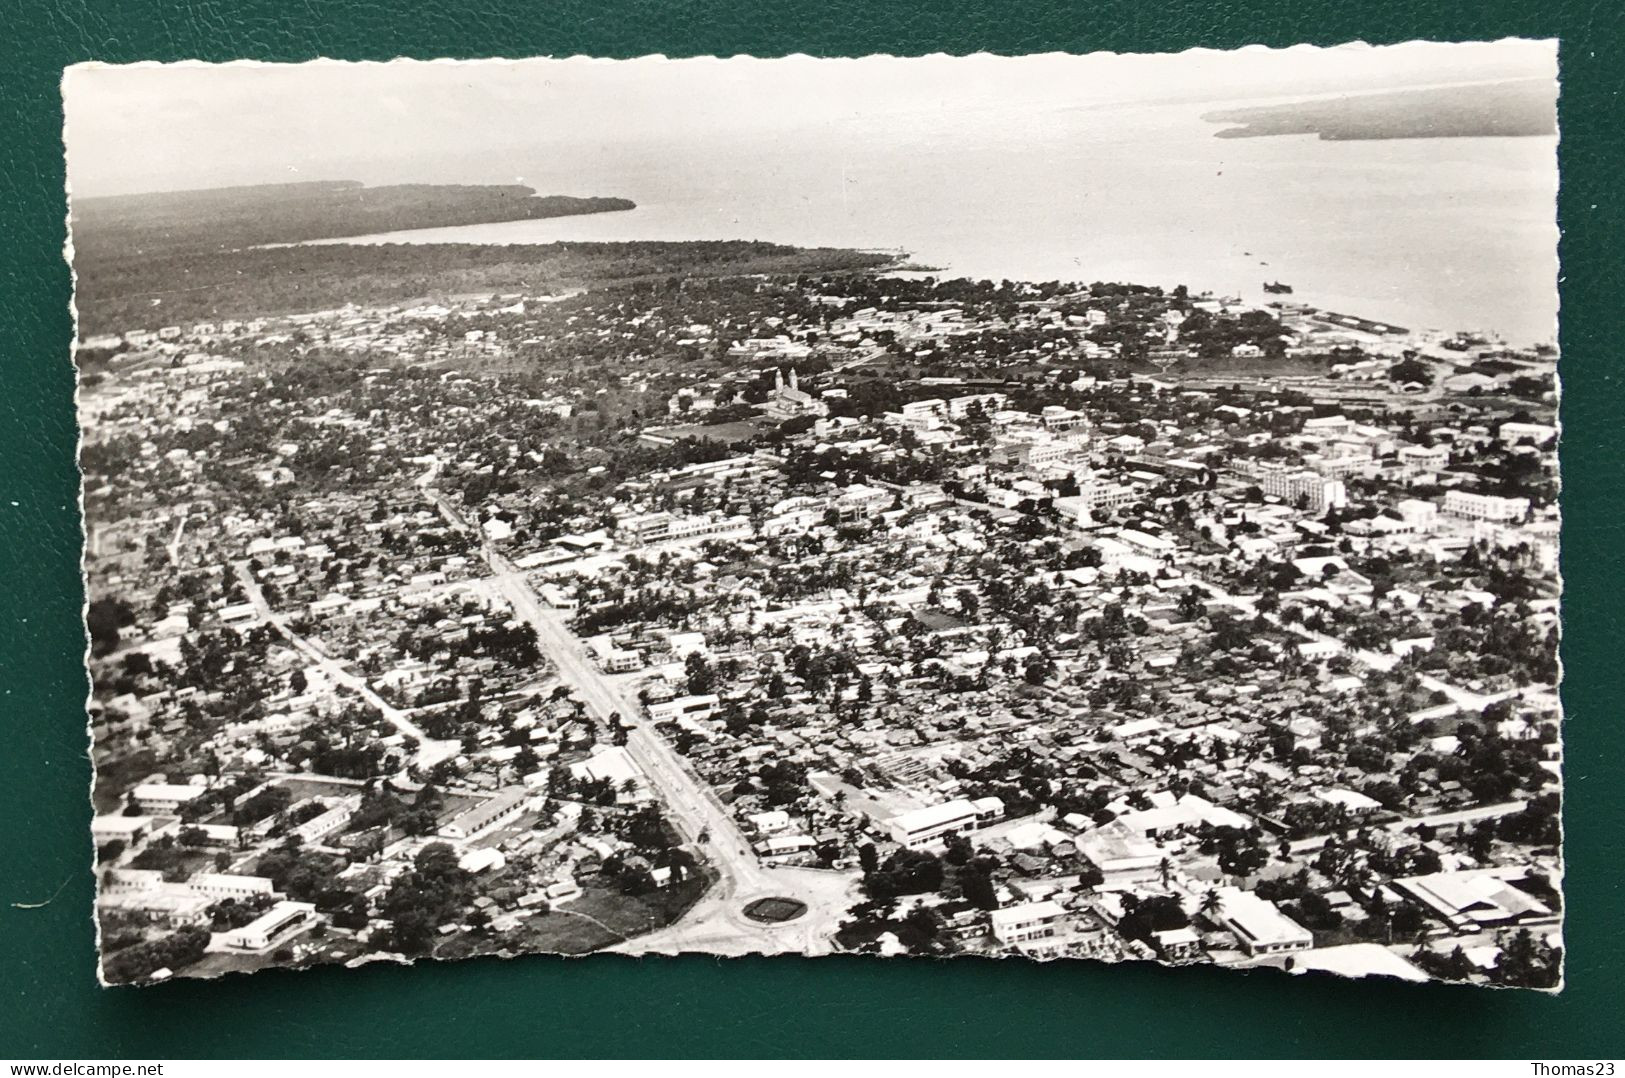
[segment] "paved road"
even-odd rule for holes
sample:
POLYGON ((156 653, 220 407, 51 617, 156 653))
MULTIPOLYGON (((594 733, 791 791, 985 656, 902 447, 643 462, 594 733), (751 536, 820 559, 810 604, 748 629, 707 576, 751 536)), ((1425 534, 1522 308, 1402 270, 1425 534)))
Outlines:
MULTIPOLYGON (((1487 820, 1498 819, 1521 812, 1527 807, 1527 802, 1521 799, 1493 805, 1474 807, 1400 819, 1381 825, 1387 831, 1398 834, 1420 825, 1425 825, 1439 829, 1487 820)), ((1325 846, 1332 836, 1320 835, 1289 842, 1291 852, 1298 853, 1317 850, 1325 846)))
POLYGON ((540 648, 556 666, 562 679, 573 687, 593 713, 603 720, 618 712, 624 725, 630 725, 626 750, 664 798, 677 824, 691 842, 708 831, 713 852, 737 881, 759 882, 762 871, 747 841, 725 809, 697 782, 671 747, 651 729, 636 700, 628 700, 592 660, 581 643, 564 623, 562 615, 540 603, 520 572, 500 572, 484 583, 511 606, 517 616, 535 628, 540 648))
POLYGON ((831 939, 855 897, 856 874, 763 866, 727 809, 650 724, 635 700, 629 700, 598 668, 558 613, 538 602, 522 573, 501 571, 487 581, 537 633, 540 646, 593 712, 603 718, 618 712, 629 729, 626 750, 655 787, 680 831, 691 844, 703 849, 719 876, 718 883, 675 924, 616 946, 615 950, 630 953, 824 953, 832 949, 831 939), (808 904, 808 912, 791 923, 764 926, 744 916, 742 908, 756 898, 788 895, 808 904))
POLYGON ((431 739, 402 711, 381 698, 364 678, 350 672, 314 644, 290 628, 285 617, 271 609, 246 561, 233 561, 232 566, 262 620, 273 627, 293 646, 317 664, 334 683, 348 687, 357 693, 401 733, 416 740, 418 744, 417 761, 419 766, 427 768, 457 755, 462 750, 458 741, 431 739))
POLYGON ((884 357, 889 353, 885 347, 877 347, 851 359, 831 366, 831 373, 839 373, 871 362, 884 357))
MULTIPOLYGON (((602 672, 566 623, 564 615, 541 602, 523 573, 481 539, 481 551, 493 575, 478 582, 509 604, 516 615, 535 629, 540 647, 594 715, 604 720, 617 712, 629 730, 626 750, 659 794, 672 819, 687 841, 704 851, 719 875, 719 882, 676 924, 618 946, 617 951, 670 953, 694 949, 729 954, 792 951, 815 954, 831 947, 828 941, 848 907, 855 878, 849 874, 763 867, 730 813, 710 789, 693 774, 679 754, 655 731, 636 700, 627 698, 611 678, 602 672), (784 894, 808 903, 809 912, 793 922, 778 926, 762 925, 743 916, 742 907, 755 898, 784 894)), ((478 535, 443 496, 434 496, 439 510, 453 525, 478 535)))
POLYGON ((175 512, 177 519, 176 529, 170 541, 164 545, 170 562, 174 566, 179 567, 179 549, 190 514, 190 502, 177 508, 175 512))

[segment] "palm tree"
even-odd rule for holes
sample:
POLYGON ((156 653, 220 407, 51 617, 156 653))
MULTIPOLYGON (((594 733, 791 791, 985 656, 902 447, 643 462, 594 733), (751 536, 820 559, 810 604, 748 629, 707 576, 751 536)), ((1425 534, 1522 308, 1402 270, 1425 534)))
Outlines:
POLYGON ((1222 906, 1222 899, 1216 889, 1209 888, 1204 894, 1201 900, 1198 913, 1212 920, 1222 906))

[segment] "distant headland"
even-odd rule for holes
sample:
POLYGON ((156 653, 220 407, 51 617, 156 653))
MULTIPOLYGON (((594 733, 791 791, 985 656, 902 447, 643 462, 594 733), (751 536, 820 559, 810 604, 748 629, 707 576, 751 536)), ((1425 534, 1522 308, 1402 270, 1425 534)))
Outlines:
POLYGON ((1555 85, 1549 79, 1521 79, 1503 82, 1416 89, 1212 111, 1201 117, 1208 122, 1236 125, 1214 132, 1218 138, 1244 138, 1312 134, 1329 141, 1427 138, 1555 135, 1557 129, 1555 85))
POLYGON ((121 254, 139 250, 151 255, 241 248, 414 229, 468 225, 630 210, 637 204, 625 198, 541 195, 524 185, 448 185, 404 184, 370 187, 354 181, 321 181, 73 199, 72 224, 75 248, 90 254, 121 254))

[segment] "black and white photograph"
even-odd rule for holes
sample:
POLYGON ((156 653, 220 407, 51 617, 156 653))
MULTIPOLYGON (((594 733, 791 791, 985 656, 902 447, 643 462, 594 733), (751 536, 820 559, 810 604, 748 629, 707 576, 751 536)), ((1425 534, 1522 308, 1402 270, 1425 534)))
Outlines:
POLYGON ((1556 42, 1514 40, 1140 54, 76 64, 62 79, 82 495, 100 981, 140 985, 264 969, 546 954, 836 955, 1140 962, 1556 991, 1563 981, 1556 42))

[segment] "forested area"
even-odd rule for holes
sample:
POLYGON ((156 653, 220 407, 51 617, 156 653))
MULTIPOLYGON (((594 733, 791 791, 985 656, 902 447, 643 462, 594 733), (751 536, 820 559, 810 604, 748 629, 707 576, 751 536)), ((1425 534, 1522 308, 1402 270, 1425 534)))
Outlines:
POLYGON ((579 287, 663 277, 845 272, 883 267, 890 256, 831 248, 806 249, 754 241, 652 242, 543 244, 539 245, 407 244, 302 246, 166 253, 134 250, 75 251, 76 301, 82 335, 337 308, 346 304, 384 305, 470 294, 509 293, 544 294, 579 287))
POLYGON ((635 209, 635 203, 623 198, 542 196, 523 185, 442 185, 408 184, 368 187, 352 180, 261 185, 77 199, 71 209, 76 252, 97 259, 139 253, 154 255, 204 252, 414 229, 536 219, 635 209))

